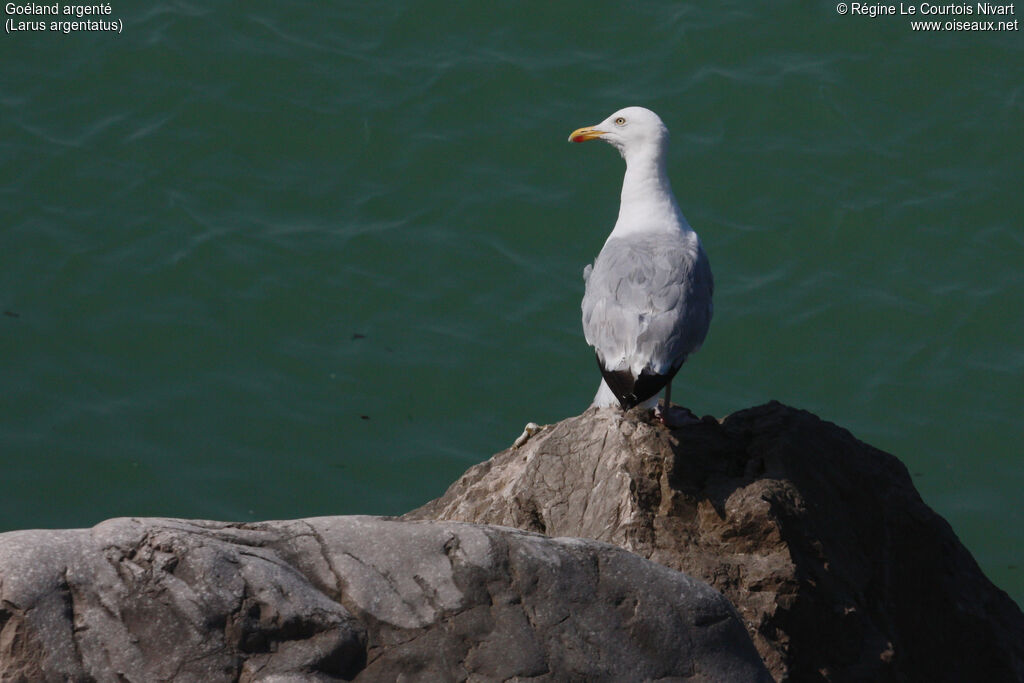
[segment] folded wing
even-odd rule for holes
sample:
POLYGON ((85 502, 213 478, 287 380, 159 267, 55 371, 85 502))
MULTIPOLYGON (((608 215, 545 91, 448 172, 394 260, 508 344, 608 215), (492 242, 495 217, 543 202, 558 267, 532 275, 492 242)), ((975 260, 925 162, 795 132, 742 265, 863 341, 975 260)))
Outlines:
POLYGON ((587 342, 594 347, 600 368, 606 382, 624 408, 632 407, 657 394, 674 375, 689 355, 698 349, 704 340, 711 320, 713 283, 708 260, 695 234, 691 232, 675 235, 639 235, 608 240, 586 277, 586 289, 582 304, 583 326, 587 342))

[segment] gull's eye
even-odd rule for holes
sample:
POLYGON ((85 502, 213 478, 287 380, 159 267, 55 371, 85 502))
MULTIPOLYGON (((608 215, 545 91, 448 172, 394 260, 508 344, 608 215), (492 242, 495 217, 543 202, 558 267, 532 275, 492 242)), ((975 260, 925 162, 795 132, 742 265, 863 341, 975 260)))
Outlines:
POLYGON ((626 121, 627 120, 623 117, 619 117, 615 119, 614 123, 619 126, 625 125, 626 121))

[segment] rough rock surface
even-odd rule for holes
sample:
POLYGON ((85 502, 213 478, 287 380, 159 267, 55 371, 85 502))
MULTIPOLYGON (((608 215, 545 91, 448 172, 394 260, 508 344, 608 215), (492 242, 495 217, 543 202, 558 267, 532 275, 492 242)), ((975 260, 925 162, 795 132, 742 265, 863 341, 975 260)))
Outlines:
POLYGON ((772 403, 733 414, 720 423, 712 417, 670 432, 641 413, 594 409, 543 429, 518 449, 509 449, 470 469, 440 498, 405 516, 409 519, 446 519, 512 526, 556 536, 576 536, 607 541, 704 580, 721 590, 737 607, 768 668, 777 679, 799 681, 1024 681, 1024 615, 1010 598, 989 582, 947 523, 922 502, 904 466, 896 458, 855 439, 850 433, 809 413, 772 403))
POLYGON ((771 680, 730 603, 707 585, 608 544, 574 539, 552 539, 511 529, 446 522, 404 522, 372 517, 333 517, 280 522, 233 524, 162 519, 115 519, 86 530, 25 531, 0 534, 0 681, 334 681, 620 681, 643 680, 732 681, 771 680))

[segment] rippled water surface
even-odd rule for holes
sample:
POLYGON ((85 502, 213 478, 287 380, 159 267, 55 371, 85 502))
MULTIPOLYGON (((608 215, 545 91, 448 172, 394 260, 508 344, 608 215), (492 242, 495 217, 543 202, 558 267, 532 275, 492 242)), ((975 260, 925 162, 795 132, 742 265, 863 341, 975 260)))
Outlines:
POLYGON ((580 327, 581 269, 598 251, 615 219, 623 162, 604 144, 568 145, 567 133, 632 103, 658 110, 674 134, 669 168, 682 208, 705 242, 716 277, 716 317, 704 348, 680 373, 672 395, 700 414, 725 414, 774 398, 815 412, 903 459, 926 501, 948 519, 993 581, 1024 602, 1024 428, 1024 161, 1024 44, 1020 32, 914 33, 904 17, 841 16, 826 3, 643 3, 596 8, 592 3, 280 3, 252 0, 246 3, 111 3, 122 34, 23 32, 0 35, 0 459, 5 483, 0 528, 87 526, 117 515, 161 515, 249 520, 343 513, 401 513, 440 494, 464 469, 509 445, 527 421, 552 422, 584 410, 598 382, 580 327))

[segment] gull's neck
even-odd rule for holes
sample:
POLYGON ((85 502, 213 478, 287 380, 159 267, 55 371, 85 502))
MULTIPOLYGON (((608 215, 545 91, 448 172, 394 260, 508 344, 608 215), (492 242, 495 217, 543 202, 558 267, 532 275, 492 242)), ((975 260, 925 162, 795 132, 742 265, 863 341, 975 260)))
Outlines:
POLYGON ((680 210, 673 194, 666 169, 664 150, 662 146, 650 145, 638 150, 623 154, 626 162, 626 169, 623 181, 619 214, 616 225, 609 238, 641 233, 652 234, 660 233, 687 232, 691 230, 680 210))

